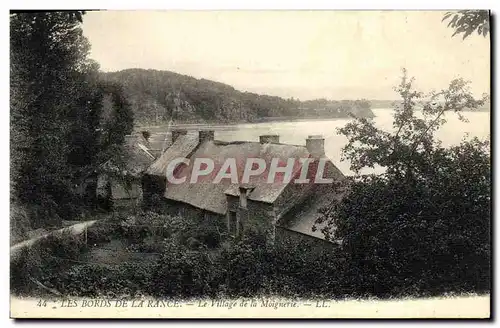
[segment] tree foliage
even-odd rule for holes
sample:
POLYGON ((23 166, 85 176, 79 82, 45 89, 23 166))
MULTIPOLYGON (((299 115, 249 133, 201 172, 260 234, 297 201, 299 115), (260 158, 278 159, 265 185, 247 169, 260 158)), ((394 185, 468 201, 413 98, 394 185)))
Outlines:
POLYGON ((131 112, 117 90, 110 90, 100 79, 97 63, 89 59, 90 44, 82 33, 81 24, 83 12, 22 12, 10 14, 10 53, 11 163, 12 200, 28 206, 33 226, 44 226, 57 223, 59 218, 72 216, 78 213, 82 205, 90 205, 89 191, 103 152, 115 143, 122 142, 124 134, 130 132, 132 124, 131 112), (114 119, 102 129, 103 119, 103 98, 108 93, 114 97, 112 102, 114 119), (118 125, 121 130, 111 135, 121 135, 106 143, 101 142, 101 135, 107 132, 118 125))
POLYGON ((303 101, 247 92, 241 92, 228 85, 204 79, 199 79, 167 71, 136 69, 128 69, 118 72, 104 73, 102 78, 122 85, 126 95, 132 106, 137 122, 146 123, 154 123, 167 122, 171 119, 178 122, 243 122, 256 121, 277 118, 310 118, 347 117, 351 114, 358 116, 373 117, 370 107, 370 102, 366 100, 349 100, 337 101, 322 99, 303 101))
POLYGON ((433 134, 446 122, 445 117, 453 112, 459 115, 464 108, 475 108, 483 103, 485 99, 475 100, 469 92, 467 83, 460 79, 452 81, 447 89, 427 95, 427 105, 417 112, 415 102, 425 96, 414 90, 412 86, 413 79, 408 79, 405 72, 400 85, 395 89, 402 96, 402 104, 394 107, 394 125, 392 131, 384 131, 365 119, 355 120, 339 130, 349 140, 343 151, 343 158, 351 161, 353 171, 359 172, 362 168, 379 166, 385 168, 385 173, 380 175, 370 174, 355 177, 346 189, 346 197, 326 208, 320 222, 327 221, 327 226, 323 230, 328 237, 342 240, 349 267, 348 274, 352 284, 359 286, 361 291, 378 295, 382 294, 430 292, 484 290, 488 289, 490 248, 489 230, 490 226, 490 165, 489 142, 476 139, 464 140, 460 145, 444 148, 433 134))
POLYGON ((449 20, 448 26, 454 29, 455 31, 452 36, 463 34, 463 39, 467 38, 470 35, 475 32, 485 37, 489 34, 490 30, 489 19, 490 21, 489 11, 485 10, 461 10, 456 12, 447 12, 443 17, 442 21, 449 20))

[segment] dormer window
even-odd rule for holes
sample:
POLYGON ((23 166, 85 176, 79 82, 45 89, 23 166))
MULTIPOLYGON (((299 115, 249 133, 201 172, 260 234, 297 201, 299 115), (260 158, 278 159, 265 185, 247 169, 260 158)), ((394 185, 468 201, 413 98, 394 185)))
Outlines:
POLYGON ((239 198, 240 202, 239 206, 242 208, 246 209, 247 208, 248 198, 249 194, 255 189, 255 187, 247 185, 240 185, 239 188, 239 198))

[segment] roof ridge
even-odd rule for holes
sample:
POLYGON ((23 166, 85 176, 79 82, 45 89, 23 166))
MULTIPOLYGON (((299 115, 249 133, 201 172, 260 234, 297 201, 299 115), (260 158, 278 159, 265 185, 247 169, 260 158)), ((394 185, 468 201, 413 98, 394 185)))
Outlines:
POLYGON ((285 146, 289 146, 306 148, 306 146, 305 145, 301 145, 285 143, 279 143, 273 142, 265 143, 261 143, 258 141, 247 141, 243 140, 233 141, 213 140, 212 141, 217 145, 231 145, 236 144, 234 145, 243 144, 261 144, 263 145, 268 144, 285 146))

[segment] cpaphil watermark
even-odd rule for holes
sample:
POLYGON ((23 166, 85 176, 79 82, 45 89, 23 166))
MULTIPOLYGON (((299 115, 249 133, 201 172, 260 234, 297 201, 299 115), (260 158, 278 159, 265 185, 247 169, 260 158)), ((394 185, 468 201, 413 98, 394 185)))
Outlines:
POLYGON ((230 180, 232 184, 243 183, 250 183, 250 180, 258 180, 262 183, 267 183, 271 184, 282 183, 286 184, 290 183, 301 184, 313 183, 318 184, 326 184, 333 183, 333 178, 324 178, 325 172, 325 168, 329 160, 326 158, 288 158, 286 161, 280 158, 273 158, 267 161, 261 158, 247 158, 243 160, 239 160, 236 158, 228 158, 222 163, 216 163, 213 159, 206 157, 198 157, 192 161, 187 158, 177 158, 169 162, 166 171, 167 181, 172 184, 195 183, 212 183, 217 184, 226 179, 230 180))

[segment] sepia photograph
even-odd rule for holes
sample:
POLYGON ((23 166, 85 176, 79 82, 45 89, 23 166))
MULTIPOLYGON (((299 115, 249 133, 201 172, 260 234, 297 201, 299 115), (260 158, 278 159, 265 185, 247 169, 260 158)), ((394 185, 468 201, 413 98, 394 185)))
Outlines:
POLYGON ((421 318, 490 319, 492 283, 491 98, 491 11, 483 10, 10 10, 10 37, 10 318, 247 318, 417 319, 421 318))

